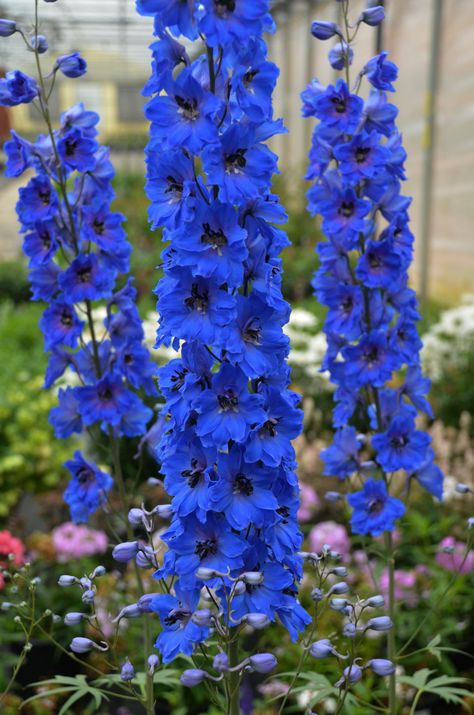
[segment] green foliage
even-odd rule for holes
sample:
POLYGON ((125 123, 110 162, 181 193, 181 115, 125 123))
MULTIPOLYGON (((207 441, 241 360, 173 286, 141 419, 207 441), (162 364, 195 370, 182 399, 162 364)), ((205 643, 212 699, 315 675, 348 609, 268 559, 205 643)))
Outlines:
POLYGON ((18 375, 22 373, 29 376, 44 374, 47 362, 47 358, 44 353, 42 336, 38 327, 38 323, 44 308, 41 304, 28 304, 15 306, 10 302, 0 303, 0 395, 4 394, 5 390, 15 384, 18 375))
POLYGON ((23 261, 9 261, 0 263, 0 303, 4 301, 10 301, 15 304, 28 302, 30 298, 30 293, 28 277, 28 273, 26 265, 23 261))
POLYGON ((6 517, 12 508, 25 492, 38 493, 55 487, 61 479, 63 462, 70 456, 73 448, 70 440, 56 440, 48 420, 48 412, 56 403, 55 395, 50 391, 42 389, 43 377, 31 377, 28 373, 19 372, 0 397, 0 489, 2 496, 0 503, 0 517, 6 517))
POLYGON ((399 678, 400 682, 415 688, 417 692, 409 715, 415 712, 415 708, 421 697, 425 693, 429 693, 446 702, 464 706, 469 713, 470 709, 463 699, 471 696, 471 691, 461 686, 467 682, 465 678, 453 677, 443 675, 432 678, 432 676, 436 671, 424 668, 417 671, 411 676, 402 676, 399 678))

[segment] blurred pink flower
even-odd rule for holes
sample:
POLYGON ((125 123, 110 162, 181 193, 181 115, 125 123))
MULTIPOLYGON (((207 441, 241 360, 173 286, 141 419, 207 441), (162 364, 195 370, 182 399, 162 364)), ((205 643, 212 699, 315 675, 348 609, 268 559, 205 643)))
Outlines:
POLYGON ((347 531, 345 527, 333 521, 325 521, 318 524, 312 529, 309 535, 309 542, 311 550, 317 552, 321 551, 324 545, 328 544, 332 550, 340 553, 343 560, 347 560, 350 551, 351 543, 347 531))
MULTIPOLYGON (((9 566, 19 567, 24 563, 25 553, 23 544, 21 540, 11 534, 9 530, 0 531, 0 568, 8 570, 9 566), (11 553, 12 557, 11 562, 8 557, 11 553)), ((0 590, 3 589, 5 581, 3 574, 0 573, 0 590)))
MULTIPOLYGON (((395 578, 395 599, 410 607, 414 607, 418 603, 419 597, 415 590, 416 584, 416 572, 398 569, 396 569, 394 574, 395 578)), ((389 574, 388 569, 384 569, 380 577, 380 591, 388 601, 389 593, 389 574)))
POLYGON ((99 553, 104 553, 107 549, 108 540, 105 532, 91 529, 84 525, 77 525, 71 522, 67 522, 53 529, 52 536, 58 562, 65 562, 72 559, 90 556, 99 553))
POLYGON ((458 571, 462 574, 471 573, 474 569, 474 551, 470 549, 464 561, 466 546, 465 542, 456 541, 454 537, 448 536, 442 540, 438 547, 438 551, 436 555, 436 560, 438 564, 447 570, 452 571, 458 571), (445 551, 446 548, 450 552, 445 551))
POLYGON ((316 492, 311 486, 303 482, 300 482, 300 506, 297 513, 297 519, 301 522, 306 522, 311 519, 315 511, 320 506, 320 502, 316 492))

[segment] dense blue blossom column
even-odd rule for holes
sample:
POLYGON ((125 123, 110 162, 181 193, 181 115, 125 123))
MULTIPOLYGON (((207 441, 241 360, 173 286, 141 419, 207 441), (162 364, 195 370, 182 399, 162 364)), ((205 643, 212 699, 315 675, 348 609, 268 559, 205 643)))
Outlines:
MULTIPOLYGON (((420 317, 415 293, 408 285, 408 270, 412 262, 414 238, 409 226, 410 199, 401 193, 406 154, 395 123, 398 111, 386 93, 393 92, 398 70, 384 52, 369 60, 359 73, 351 90, 349 82, 354 53, 351 44, 362 24, 377 25, 384 19, 383 6, 366 9, 352 27, 349 22, 347 0, 342 1, 343 30, 336 23, 313 22, 312 33, 318 40, 336 39, 336 43, 329 53, 330 66, 346 74, 333 85, 323 86, 315 78, 303 93, 303 116, 319 119, 313 135, 308 178, 314 182, 308 193, 309 212, 322 218, 321 228, 326 238, 317 247, 320 264, 313 281, 315 296, 328 308, 325 325, 328 347, 323 367, 336 387, 333 423, 336 431, 332 445, 322 453, 326 475, 345 480, 355 477, 348 489, 360 488, 347 496, 352 512, 352 529, 355 534, 378 536, 385 533, 390 585, 390 616, 394 617, 394 565, 392 533, 406 509, 404 501, 414 480, 438 499, 442 499, 443 475, 435 463, 429 435, 416 427, 418 413, 433 417, 426 395, 431 383, 422 374, 420 363, 421 342, 416 325, 420 317), (371 86, 365 102, 358 94, 364 78, 371 86)), ((390 713, 396 713, 395 674, 391 674, 390 713)), ((392 631, 389 637, 390 660, 395 661, 395 636, 392 631)))
MULTIPOLYGON (((112 211, 114 170, 109 158, 109 151, 97 142, 98 115, 78 104, 62 114, 57 130, 52 127, 48 105, 56 73, 61 72, 72 79, 86 73, 86 63, 78 53, 57 58, 47 79, 43 75, 39 56, 48 50, 45 38, 37 46, 17 29, 37 59, 38 79, 34 79, 17 70, 0 80, 0 104, 11 106, 32 102, 44 120, 47 133, 31 143, 14 132, 5 145, 7 177, 20 177, 27 170, 35 172, 24 188, 20 188, 17 209, 25 253, 29 260, 32 299, 48 303, 40 322, 46 349, 50 354, 45 381, 46 388, 58 384, 58 406, 52 409, 50 420, 58 438, 66 438, 75 433, 82 434, 97 425, 110 437, 115 475, 119 478, 118 440, 122 437, 143 437, 153 413, 143 402, 143 394, 157 395, 153 379, 156 369, 143 342, 144 334, 135 301, 136 293, 131 280, 124 281, 128 273, 131 248, 123 228, 124 216, 112 211), (104 313, 103 321, 94 320, 93 310, 100 306, 104 313)), ((64 495, 74 521, 86 521, 106 500, 113 483, 112 477, 77 453, 65 464, 72 477, 64 495)), ((123 494, 123 481, 118 481, 123 494)))
POLYGON ((144 91, 151 96, 145 111, 152 128, 147 154, 151 225, 164 228, 163 277, 157 288, 159 319, 158 344, 171 345, 182 354, 160 371, 160 388, 166 400, 167 423, 157 451, 174 511, 173 523, 163 536, 168 548, 159 576, 176 576, 176 599, 158 596, 153 602, 164 626, 157 643, 167 661, 180 652, 189 654, 209 633, 189 620, 203 586, 214 586, 225 610, 232 594, 232 619, 227 611, 227 625, 235 625, 249 612, 266 614, 272 621, 278 616, 295 639, 309 617, 297 602, 296 584, 302 573, 298 552, 302 539, 295 520, 299 499, 292 440, 301 432, 302 416, 296 395, 288 389, 290 378, 287 362, 288 341, 281 328, 289 318, 289 305, 282 299, 280 250, 288 244, 286 235, 274 225, 286 221, 285 212, 271 191, 272 176, 277 170, 277 158, 264 142, 284 128, 272 116, 272 93, 279 72, 267 59, 262 32, 273 27, 268 0, 206 0, 202 3, 138 0, 138 12, 154 16, 156 41, 153 45, 153 74, 144 91), (204 51, 192 62, 184 46, 174 38, 181 35, 205 44, 204 51), (259 581, 236 590, 232 580, 247 571, 263 573, 259 581), (176 629, 175 609, 187 614, 188 627, 176 629))

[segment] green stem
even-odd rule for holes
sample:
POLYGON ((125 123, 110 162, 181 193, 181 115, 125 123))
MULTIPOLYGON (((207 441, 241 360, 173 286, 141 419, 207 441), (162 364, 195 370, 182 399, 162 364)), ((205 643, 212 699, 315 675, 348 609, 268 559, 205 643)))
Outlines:
MULTIPOLYGON (((228 711, 229 715, 240 715, 240 674, 237 672, 231 672, 229 675, 229 696, 228 711)), ((239 656, 238 637, 232 636, 231 634, 228 649, 229 667, 235 667, 239 662, 239 656)))
MULTIPOLYGON (((388 595, 389 603, 389 614, 393 625, 388 634, 388 657, 395 665, 396 657, 396 642, 395 621, 396 613, 395 590, 395 562, 393 548, 393 542, 392 531, 386 532, 387 561, 389 580, 389 591, 388 595)), ((396 671, 390 675, 389 682, 389 709, 390 715, 396 715, 398 709, 397 705, 396 682, 396 671)))

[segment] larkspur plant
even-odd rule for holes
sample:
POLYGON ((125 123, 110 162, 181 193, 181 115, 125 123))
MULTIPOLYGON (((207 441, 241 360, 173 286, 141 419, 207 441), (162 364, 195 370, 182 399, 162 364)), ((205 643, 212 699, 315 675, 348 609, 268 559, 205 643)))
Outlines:
MULTIPOLYGON (((437 499, 442 499, 443 474, 435 463, 429 435, 415 427, 418 413, 434 417, 426 396, 431 382, 423 376, 420 364, 421 341, 415 324, 420 318, 415 291, 408 287, 408 270, 412 261, 414 238, 409 226, 410 199, 401 193, 406 154, 395 123, 398 111, 386 93, 393 92, 398 70, 385 51, 368 61, 350 87, 350 68, 355 57, 351 45, 361 25, 378 25, 385 15, 382 6, 364 11, 352 27, 348 21, 349 2, 342 0, 343 29, 334 23, 313 22, 312 33, 318 40, 336 39, 335 47, 328 52, 330 65, 344 74, 334 85, 324 86, 314 79, 302 94, 304 116, 319 119, 313 134, 307 178, 314 182, 308 193, 308 211, 322 217, 322 229, 327 239, 317 246, 320 265, 313 280, 314 294, 328 309, 325 325, 327 350, 323 365, 335 387, 333 421, 335 433, 332 445, 321 453, 325 474, 350 482, 348 500, 352 510, 352 533, 376 537, 385 534, 390 572, 390 609, 393 616, 394 567, 392 533, 406 509, 405 502, 413 479, 437 499), (371 88, 365 102, 358 94, 365 78, 371 88)), ((395 678, 392 674, 390 696, 392 714, 396 711, 395 678)), ((393 632, 388 646, 393 660, 395 649, 393 632)))

